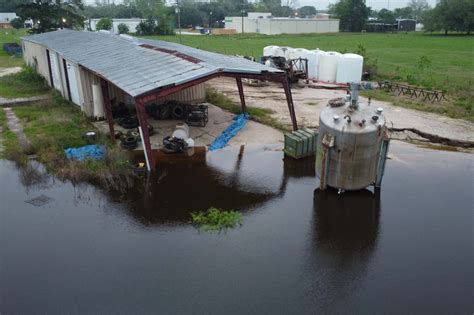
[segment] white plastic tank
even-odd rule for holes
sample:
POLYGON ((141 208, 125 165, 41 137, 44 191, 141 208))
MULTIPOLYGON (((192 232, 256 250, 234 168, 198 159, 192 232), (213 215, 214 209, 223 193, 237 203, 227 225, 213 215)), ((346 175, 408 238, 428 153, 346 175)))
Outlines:
POLYGON ((181 139, 185 140, 189 138, 189 126, 185 123, 180 123, 175 126, 175 129, 172 134, 172 137, 181 139))
POLYGON ((275 46, 271 45, 273 46, 267 46, 263 48, 263 56, 275 56, 276 52, 279 47, 280 46, 275 46))
POLYGON ((362 75, 363 67, 363 57, 357 54, 347 53, 348 54, 343 54, 339 60, 337 68, 336 83, 349 83, 353 82, 356 83, 360 83, 362 75))
POLYGON ((306 52, 306 56, 305 57, 308 61, 308 77, 309 79, 318 80, 318 71, 320 56, 325 52, 318 49, 314 50, 311 50, 306 52))
POLYGON ((292 54, 293 58, 292 59, 302 58, 306 58, 306 53, 307 55, 308 50, 304 48, 297 48, 293 50, 292 54))
POLYGON ((274 56, 277 57, 282 57, 287 58, 288 50, 292 48, 288 47, 282 46, 284 47, 277 47, 279 48, 275 49, 274 56))
POLYGON ((319 73, 318 80, 324 82, 335 83, 336 79, 337 72, 337 68, 339 60, 342 55, 337 52, 330 51, 321 55, 319 62, 319 73))

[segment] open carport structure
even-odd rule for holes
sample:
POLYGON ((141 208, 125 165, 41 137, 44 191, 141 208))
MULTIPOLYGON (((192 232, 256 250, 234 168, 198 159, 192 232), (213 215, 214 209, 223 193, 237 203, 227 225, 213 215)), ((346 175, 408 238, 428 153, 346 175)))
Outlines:
POLYGON ((51 76, 46 80, 53 86, 55 68, 52 64, 52 55, 64 60, 64 71, 59 71, 58 76, 63 76, 70 96, 72 90, 86 91, 87 80, 68 77, 68 70, 70 65, 93 74, 100 82, 104 107, 111 137, 114 137, 114 125, 110 92, 111 88, 122 91, 133 102, 143 134, 143 144, 152 169, 156 168, 156 163, 153 159, 147 124, 146 105, 214 78, 223 76, 235 78, 241 101, 242 111, 247 111, 242 83, 243 78, 272 81, 281 83, 285 93, 293 128, 298 129, 290 87, 285 72, 238 57, 209 52, 170 42, 144 39, 123 35, 115 35, 105 31, 93 32, 66 30, 57 31, 29 36, 22 38, 25 57, 27 63, 42 71, 44 76, 51 76), (73 84, 82 85, 77 89, 73 84))

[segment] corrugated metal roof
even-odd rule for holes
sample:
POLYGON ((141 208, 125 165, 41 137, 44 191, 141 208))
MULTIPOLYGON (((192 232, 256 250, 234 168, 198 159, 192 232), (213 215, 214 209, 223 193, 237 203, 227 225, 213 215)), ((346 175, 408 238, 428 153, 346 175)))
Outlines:
POLYGON ((65 30, 51 32, 23 37, 23 40, 40 44, 63 55, 65 59, 76 63, 102 76, 129 94, 134 97, 159 88, 184 83, 220 72, 233 72, 254 74, 267 73, 282 73, 282 71, 238 57, 224 55, 205 51, 174 43, 115 35, 110 33, 65 30), (140 45, 148 45, 154 47, 146 48, 140 45))

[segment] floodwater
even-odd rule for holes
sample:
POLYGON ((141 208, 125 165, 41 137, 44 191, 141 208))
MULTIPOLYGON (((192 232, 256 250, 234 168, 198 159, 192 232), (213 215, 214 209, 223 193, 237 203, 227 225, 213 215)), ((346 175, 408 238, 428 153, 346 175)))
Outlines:
POLYGON ((107 192, 89 185, 74 186, 39 174, 32 176, 34 170, 20 171, 10 162, 0 160, 0 314, 57 313, 147 313, 162 314, 185 313, 221 314, 235 313, 274 314, 360 313, 419 313, 472 314, 474 285, 473 226, 473 186, 474 162, 472 154, 434 150, 392 141, 390 155, 381 193, 375 194, 369 190, 339 195, 334 191, 318 192, 312 161, 296 163, 282 159, 282 152, 260 147, 230 148, 211 153, 201 160, 162 165, 158 175, 142 179, 144 183, 126 194, 107 192), (211 206, 236 209, 244 214, 242 227, 217 233, 199 231, 189 223, 191 211, 204 210, 211 206), (24 202, 43 195, 44 206, 37 206, 24 202))

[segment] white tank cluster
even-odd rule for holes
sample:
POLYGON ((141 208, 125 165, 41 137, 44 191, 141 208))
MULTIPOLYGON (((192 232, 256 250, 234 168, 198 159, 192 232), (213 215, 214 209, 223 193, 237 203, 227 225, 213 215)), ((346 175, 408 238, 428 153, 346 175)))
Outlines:
POLYGON ((313 50, 309 50, 302 48, 294 48, 283 46, 266 46, 263 50, 263 56, 268 57, 283 57, 287 59, 291 59, 304 58, 308 60, 308 78, 312 80, 330 83, 344 84, 353 82, 360 83, 363 69, 363 57, 359 55, 351 53, 342 54, 338 52, 330 51, 326 52, 318 49, 313 50))

